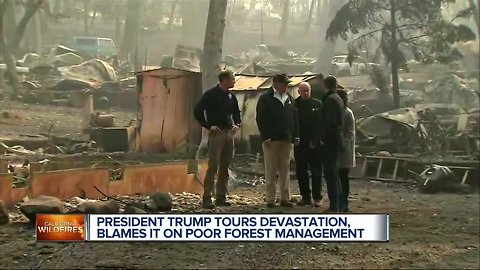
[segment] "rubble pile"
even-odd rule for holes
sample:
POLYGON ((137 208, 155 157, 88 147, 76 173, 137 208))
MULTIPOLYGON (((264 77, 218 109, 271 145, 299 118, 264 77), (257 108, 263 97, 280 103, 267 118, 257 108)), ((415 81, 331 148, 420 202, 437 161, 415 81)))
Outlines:
POLYGON ((19 94, 11 95, 11 98, 18 99, 24 102, 31 103, 51 104, 56 105, 81 107, 82 105, 80 100, 82 92, 88 90, 93 91, 95 98, 95 103, 99 105, 106 105, 104 103, 109 103, 109 97, 113 94, 118 93, 122 93, 121 89, 131 89, 135 90, 135 86, 132 87, 131 69, 125 70, 125 65, 113 67, 112 63, 99 59, 86 57, 81 53, 62 45, 58 45, 51 49, 49 55, 40 55, 33 53, 28 53, 21 59, 17 61, 17 68, 23 75, 21 80, 22 92, 19 94))
MULTIPOLYGON (((317 58, 310 57, 308 54, 299 54, 292 51, 288 51, 281 47, 262 44, 258 44, 253 48, 238 55, 228 55, 224 57, 223 66, 234 71, 239 74, 256 74, 263 75, 281 72, 292 74, 302 74, 306 72, 311 72, 317 58)), ((196 72, 200 72, 200 61, 202 53, 201 49, 178 44, 173 55, 166 55, 162 58, 160 66, 166 68, 174 68, 196 72)))
MULTIPOLYGON (((211 211, 200 208, 201 200, 201 196, 185 192, 173 195, 167 193, 155 192, 148 196, 141 195, 123 196, 115 196, 110 198, 90 199, 84 199, 76 197, 63 201, 57 198, 48 196, 41 196, 34 198, 24 198, 24 201, 16 205, 12 212, 9 214, 6 208, 0 200, 0 225, 8 224, 10 215, 12 222, 35 222, 36 214, 45 213, 53 214, 56 213, 76 213, 99 214, 116 214, 120 213, 133 214, 138 214, 168 212, 172 211, 177 213, 198 212, 211 211)), ((263 205, 263 200, 260 198, 255 198, 238 195, 228 195, 228 200, 232 203, 233 207, 240 207, 246 205, 263 205)), ((231 211, 231 208, 219 208, 215 212, 231 211)))
POLYGON ((459 180, 455 174, 453 173, 451 169, 445 166, 433 165, 427 168, 420 176, 420 177, 423 182, 419 187, 420 192, 425 193, 433 194, 441 192, 461 193, 466 194, 471 193, 471 189, 467 186, 463 184, 459 184, 459 180))
POLYGON ((120 212, 120 208, 117 202, 110 200, 106 200, 108 201, 86 201, 82 203, 75 208, 69 211, 71 213, 75 213, 96 214, 115 214, 120 212))
MULTIPOLYGON (((410 166, 418 166, 417 171, 421 169, 421 164, 427 165, 430 169, 418 174, 414 173, 421 192, 431 193, 444 192, 463 193, 469 188, 463 184, 467 182, 474 185, 478 185, 478 179, 474 180, 479 170, 480 148, 479 117, 479 100, 478 79, 463 79, 454 73, 434 78, 427 83, 424 90, 401 90, 401 102, 405 107, 398 109, 382 111, 378 111, 377 103, 382 103, 381 99, 373 95, 361 97, 362 90, 349 91, 356 118, 357 140, 357 146, 356 150, 359 156, 371 156, 376 158, 368 162, 362 173, 376 179, 394 181, 396 177, 411 179, 413 170, 410 166), (390 162, 391 168, 394 173, 386 178, 382 176, 382 163, 390 162), (388 157, 378 155, 379 151, 389 153, 388 157), (374 111, 364 105, 367 100, 374 111), (393 166, 395 159, 397 164, 393 166)), ((411 86, 416 82, 410 80, 411 86)))
POLYGON ((303 74, 307 72, 311 72, 316 61, 316 58, 312 57, 307 54, 300 54, 292 51, 288 51, 279 46, 276 46, 261 44, 255 46, 255 48, 243 53, 239 56, 229 56, 225 57, 225 64, 240 74, 272 74, 280 72, 290 74, 303 74))
POLYGON ((470 83, 462 79, 456 75, 453 74, 433 79, 430 84, 426 86, 425 90, 426 98, 431 103, 435 103, 456 104, 465 109, 468 110, 479 107, 478 86, 478 80, 472 80, 470 83), (474 90, 475 84, 477 88, 474 90))
POLYGON ((35 222, 36 218, 36 214, 40 213, 45 214, 61 214, 66 212, 62 201, 57 198, 49 196, 39 196, 39 197, 28 199, 23 203, 21 204, 19 208, 22 214, 26 216, 31 222, 35 222))
MULTIPOLYGON (((355 112, 357 117, 357 133, 359 144, 359 152, 366 153, 381 150, 397 153, 438 154, 444 156, 455 151, 470 155, 478 155, 479 151, 478 138, 479 103, 478 88, 478 80, 467 81, 455 75, 447 75, 432 79, 429 84, 425 86, 425 90, 422 95, 417 91, 411 91, 402 96, 404 104, 411 105, 400 109, 374 113, 366 107, 356 108, 355 112)), ((356 103, 362 103, 366 100, 358 99, 359 93, 355 93, 356 103)), ((369 99, 374 103, 383 102, 373 97, 369 99)))

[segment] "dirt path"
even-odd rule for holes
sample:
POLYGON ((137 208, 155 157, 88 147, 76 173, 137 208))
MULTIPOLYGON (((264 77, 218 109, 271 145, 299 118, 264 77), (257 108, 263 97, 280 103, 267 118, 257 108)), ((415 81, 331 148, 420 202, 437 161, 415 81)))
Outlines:
MULTIPOLYGON (((448 194, 430 195, 419 194, 410 186, 362 181, 354 181, 351 207, 354 212, 365 213, 391 213, 391 241, 387 243, 351 243, 347 244, 335 243, 172 243, 55 243, 48 244, 35 243, 34 230, 25 224, 14 224, 0 227, 0 268, 46 269, 85 268, 133 268, 137 269, 160 268, 221 268, 240 269, 291 268, 295 269, 342 268, 464 268, 476 269, 480 268, 479 250, 479 194, 465 195, 452 195, 448 194)), ((266 213, 262 200, 262 187, 237 189, 232 193, 238 196, 237 203, 233 207, 216 210, 225 212, 266 213)), ((199 199, 194 199, 181 205, 177 204, 175 212, 200 212, 196 205, 199 199)), ((275 212, 319 213, 314 208, 297 207, 293 209, 275 208, 275 212)))

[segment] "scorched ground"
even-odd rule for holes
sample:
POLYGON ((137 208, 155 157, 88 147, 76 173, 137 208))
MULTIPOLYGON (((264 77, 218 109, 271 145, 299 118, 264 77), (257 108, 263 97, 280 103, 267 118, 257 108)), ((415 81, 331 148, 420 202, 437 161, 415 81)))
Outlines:
MULTIPOLYGON (((15 223, 0 227, 0 268, 47 269, 98 268, 134 269, 161 268, 200 268, 257 269, 348 268, 461 268, 480 269, 479 256, 479 194, 459 195, 447 194, 429 195, 419 194, 413 186, 363 181, 352 181, 352 211, 360 213, 390 213, 391 241, 387 243, 259 243, 122 243, 36 243, 34 228, 24 223, 15 223)), ((253 213, 318 213, 318 209, 303 207, 288 209, 277 208, 272 210, 264 207, 263 197, 263 186, 233 190, 231 197, 235 204, 230 208, 220 208, 216 212, 253 213)), ((184 194, 174 198, 174 213, 209 213, 199 208, 201 200, 199 196, 184 194)), ((14 219, 20 220, 19 212, 13 212, 14 219)), ((324 201, 322 210, 328 205, 324 201)), ((292 187, 297 186, 292 181, 292 187)))

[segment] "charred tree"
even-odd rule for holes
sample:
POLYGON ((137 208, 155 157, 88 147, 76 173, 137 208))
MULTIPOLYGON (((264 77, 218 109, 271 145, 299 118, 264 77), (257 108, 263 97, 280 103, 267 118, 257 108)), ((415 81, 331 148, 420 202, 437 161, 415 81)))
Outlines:
POLYGON ((42 43, 43 45, 42 39, 43 35, 42 34, 42 29, 41 14, 38 12, 34 15, 33 20, 34 29, 35 47, 35 52, 40 55, 42 54, 42 43))
POLYGON ((330 74, 330 69, 331 62, 335 54, 335 40, 326 40, 323 38, 326 33, 326 27, 328 23, 341 6, 345 3, 345 0, 323 0, 322 12, 320 20, 318 21, 318 25, 320 33, 321 41, 319 46, 320 50, 314 68, 314 72, 319 73, 330 74))
MULTIPOLYGON (((138 34, 140 14, 140 1, 134 0, 127 0, 127 12, 125 24, 124 28, 123 37, 121 48, 121 53, 122 57, 127 60, 131 63, 133 61, 132 56, 136 51, 136 47, 138 39, 138 34)), ((138 63, 134 63, 135 65, 138 63)))
POLYGON ((25 5, 25 11, 23 16, 20 20, 16 26, 15 34, 14 39, 11 43, 10 47, 11 45, 12 52, 16 53, 20 46, 20 43, 23 37, 28 23, 43 4, 44 6, 45 0, 33 0, 31 1, 27 1, 25 5))
POLYGON ((168 22, 168 30, 171 30, 173 23, 175 19, 175 12, 177 8, 178 3, 176 2, 178 1, 173 1, 171 7, 170 14, 168 22))
POLYGON ((390 39, 391 52, 390 59, 391 63, 392 85, 392 90, 393 102, 395 107, 400 107, 399 83, 398 73, 399 65, 397 56, 399 50, 398 46, 399 46, 397 39, 396 8, 396 0, 390 0, 390 10, 391 20, 390 24, 391 30, 391 41, 390 39))
POLYGON ((182 28, 181 34, 182 32, 181 44, 198 48, 201 48, 203 45, 204 34, 206 30, 206 25, 209 9, 209 0, 197 0, 195 1, 182 1, 181 4, 182 28))
POLYGON ((324 1, 326 0, 317 0, 317 4, 316 17, 316 21, 318 25, 322 19, 322 10, 324 7, 324 1))
POLYGON ((281 22, 281 26, 279 36, 281 38, 287 36, 289 18, 290 16, 290 0, 284 0, 283 7, 282 18, 281 22))
POLYGON ((119 1, 116 1, 115 4, 115 10, 117 11, 114 16, 115 30, 115 42, 118 43, 121 39, 121 22, 120 20, 121 12, 119 12, 121 9, 121 5, 119 1))
MULTIPOLYGON (((210 0, 207 22, 204 41, 203 58, 201 62, 202 78, 202 90, 204 92, 213 87, 217 81, 217 75, 221 68, 221 63, 224 31, 225 27, 225 20, 228 1, 226 0, 210 0)), ((202 139, 196 155, 197 160, 204 151, 208 143, 208 136, 206 130, 202 130, 202 139)))
POLYGON ((310 30, 311 25, 312 21, 313 13, 315 6, 315 5, 318 0, 311 0, 308 16, 305 29, 305 31, 307 34, 310 30))
POLYGON ((89 13, 88 8, 89 0, 85 0, 83 1, 84 7, 84 12, 83 16, 84 22, 84 32, 87 37, 89 34, 89 26, 88 21, 89 13))
MULTIPOLYGON (((0 50, 2 54, 6 67, 5 77, 8 79, 9 83, 12 87, 15 93, 18 89, 18 81, 16 69, 16 63, 14 54, 12 52, 11 47, 7 43, 5 39, 5 27, 12 27, 4 24, 4 17, 8 6, 12 5, 13 0, 0 0, 0 50)), ((1 79, 3 84, 4 77, 2 77, 1 79)), ((10 22, 14 26, 15 22, 10 22)))
POLYGON ((24 35, 28 23, 37 10, 44 4, 44 0, 37 0, 27 1, 24 6, 25 10, 24 14, 18 24, 14 21, 4 19, 8 7, 12 8, 15 2, 12 0, 4 0, 0 2, 0 50, 2 53, 6 66, 6 71, 7 77, 15 92, 19 91, 19 86, 16 68, 16 60, 15 53, 19 51, 20 43, 24 35), (15 29, 14 34, 5 39, 5 29, 15 29))
POLYGON ((6 43, 12 42, 15 38, 15 34, 17 21, 16 14, 15 5, 15 1, 6 1, 5 11, 4 15, 4 19, 6 23, 4 31, 5 31, 5 37, 6 43))
POLYGON ((477 32, 480 36, 480 0, 477 0, 477 4, 475 4, 474 0, 468 0, 469 2, 470 8, 472 9, 473 15, 476 24, 477 30, 477 32))

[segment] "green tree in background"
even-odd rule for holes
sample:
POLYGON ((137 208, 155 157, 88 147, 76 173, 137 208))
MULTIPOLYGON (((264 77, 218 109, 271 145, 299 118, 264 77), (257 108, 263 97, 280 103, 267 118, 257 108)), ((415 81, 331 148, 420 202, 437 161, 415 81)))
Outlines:
POLYGON ((368 31, 360 35, 350 42, 350 50, 352 55, 358 49, 364 47, 370 38, 379 38, 379 46, 376 52, 377 57, 381 52, 387 64, 391 64, 393 102, 397 109, 400 105, 398 70, 406 66, 406 62, 404 54, 400 48, 406 48, 411 51, 417 60, 423 62, 431 62, 449 54, 455 42, 475 39, 476 37, 472 30, 466 26, 453 24, 456 18, 471 16, 471 12, 465 11, 459 12, 455 18, 447 20, 441 11, 444 4, 456 2, 454 0, 349 0, 336 14, 335 18, 331 21, 326 34, 326 40, 334 40, 340 37, 346 41, 349 34, 357 35, 364 31, 368 31))

